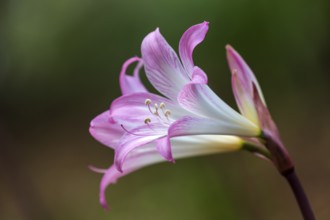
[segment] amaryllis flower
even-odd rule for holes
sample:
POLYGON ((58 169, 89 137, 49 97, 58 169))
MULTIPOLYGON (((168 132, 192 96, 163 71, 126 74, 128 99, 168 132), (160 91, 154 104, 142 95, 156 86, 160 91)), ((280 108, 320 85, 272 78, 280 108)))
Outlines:
MULTIPOLYGON (((241 115, 229 106, 214 93, 207 84, 207 76, 202 69, 194 64, 192 56, 194 48, 203 41, 208 29, 208 21, 189 28, 182 36, 179 45, 179 57, 157 29, 146 36, 143 41, 141 48, 142 58, 134 57, 125 62, 120 74, 120 84, 122 96, 113 101, 109 109, 98 116, 91 122, 90 131, 94 138, 115 150, 114 163, 107 170, 95 169, 94 170, 104 173, 100 187, 100 202, 106 208, 105 190, 109 184, 115 183, 117 179, 129 173, 146 166, 163 161, 174 162, 175 159, 186 157, 239 150, 245 148, 267 156, 268 151, 259 140, 267 138, 275 140, 273 146, 265 146, 273 153, 278 151, 276 144, 282 146, 276 127, 271 119, 258 83, 253 73, 237 52, 232 47, 227 46, 227 52, 228 60, 232 74, 232 86, 241 115), (149 92, 140 80, 139 73, 143 66, 148 80, 161 95, 149 92), (128 75, 125 70, 133 63, 138 63, 132 75, 128 75)), ((278 160, 282 159, 281 155, 278 160)))

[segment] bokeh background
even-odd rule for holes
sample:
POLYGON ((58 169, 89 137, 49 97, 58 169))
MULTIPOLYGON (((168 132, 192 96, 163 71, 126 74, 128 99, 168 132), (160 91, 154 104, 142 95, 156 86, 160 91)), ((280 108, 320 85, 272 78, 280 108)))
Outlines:
POLYGON ((329 87, 330 83, 330 0, 285 0, 271 1, 249 0, 219 1, 175 0, 158 1, 144 0, 131 1, 125 0, 1 0, 0 5, 0 197, 0 220, 78 219, 83 220, 98 219, 173 220, 180 219, 272 220, 301 219, 299 211, 289 188, 284 180, 270 164, 247 153, 223 154, 180 160, 174 165, 165 163, 146 168, 123 178, 108 189, 107 194, 111 208, 111 212, 104 211, 98 203, 98 187, 101 175, 91 172, 87 167, 91 164, 101 167, 108 167, 113 161, 113 152, 92 139, 88 132, 90 120, 108 107, 112 100, 120 95, 118 76, 122 63, 133 55, 140 55, 140 45, 144 36, 158 27, 171 45, 176 49, 181 35, 189 26, 206 20, 210 22, 210 29, 205 41, 194 52, 195 63, 204 69, 209 76, 209 84, 223 99, 236 108, 230 86, 230 74, 226 63, 224 46, 229 42, 242 54, 257 75, 270 109, 281 131, 284 140, 295 162, 297 171, 306 189, 318 219, 330 220, 330 145, 329 87))

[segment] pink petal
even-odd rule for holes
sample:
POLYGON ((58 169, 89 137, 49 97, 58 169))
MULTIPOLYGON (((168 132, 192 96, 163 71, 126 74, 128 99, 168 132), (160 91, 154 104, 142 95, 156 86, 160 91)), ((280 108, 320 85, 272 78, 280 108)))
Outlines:
POLYGON ((227 54, 227 58, 228 62, 232 75, 232 87, 237 104, 242 114, 246 117, 255 122, 257 121, 256 113, 253 102, 253 91, 252 84, 256 85, 257 90, 262 101, 265 105, 265 103, 261 89, 255 76, 250 68, 246 63, 242 57, 229 45, 226 46, 227 54))
POLYGON ((114 163, 117 167, 118 171, 123 172, 123 164, 128 154, 134 150, 140 147, 156 140, 164 136, 166 136, 167 132, 167 127, 160 124, 156 124, 152 125, 147 124, 133 129, 123 135, 118 146, 115 150, 115 156, 114 163))
POLYGON ((256 79, 255 76, 250 68, 244 60, 234 48, 229 45, 226 46, 227 54, 227 59, 231 72, 236 72, 240 81, 242 81, 244 87, 248 90, 251 95, 253 95, 252 82, 256 85, 258 84, 256 79))
POLYGON ((168 161, 173 163, 175 162, 172 153, 172 151, 170 141, 168 136, 161 138, 157 140, 156 141, 156 147, 158 151, 163 157, 164 159, 168 160, 168 161))
POLYGON ((177 55, 161 34, 157 28, 155 31, 147 35, 142 42, 141 51, 147 77, 151 83, 158 91, 172 100, 176 100, 178 93, 185 84, 190 80, 177 55))
POLYGON ((193 52, 194 48, 204 40, 205 36, 208 31, 208 22, 205 22, 198 24, 191 27, 184 33, 180 40, 179 47, 179 52, 182 63, 190 77, 193 71, 194 64, 193 59, 193 52))
POLYGON ((139 76, 139 72, 141 68, 143 65, 143 63, 141 59, 137 57, 133 57, 133 58, 128 59, 123 65, 120 75, 120 84, 121 90, 123 95, 138 92, 148 92, 147 90, 142 83, 139 76), (134 71, 134 75, 132 76, 126 74, 127 69, 129 65, 130 65, 135 62, 139 62, 138 63, 134 71))
MULTIPOLYGON (((114 165, 112 165, 106 172, 103 176, 100 185, 100 190, 99 201, 103 208, 109 210, 109 208, 106 200, 105 191, 108 185, 116 183, 117 179, 127 174, 128 173, 122 173, 118 171, 114 165)), ((127 170, 126 172, 128 172, 127 170)))
POLYGON ((208 78, 205 72, 197 66, 194 66, 193 69, 192 79, 190 83, 199 84, 207 84, 208 82, 208 78))
POLYGON ((194 83, 190 83, 185 85, 181 92, 179 93, 178 97, 178 101, 181 106, 185 109, 199 116, 211 119, 222 121, 229 124, 235 124, 246 129, 251 131, 256 132, 257 128, 253 123, 242 116, 230 107, 215 94, 207 85, 203 84, 194 83))
MULTIPOLYGON (((195 156, 202 155, 231 151, 240 149, 243 142, 238 138, 231 136, 194 136, 192 137, 179 137, 171 139, 172 143, 173 154, 176 159, 195 156)), ((151 143, 140 148, 136 149, 128 155, 126 161, 123 165, 124 172, 119 172, 114 164, 107 171, 102 178, 100 186, 100 203, 104 208, 109 209, 106 200, 105 191, 108 185, 115 183, 120 178, 132 172, 147 166, 164 161, 163 157, 160 156, 153 143, 151 143)))
POLYGON ((162 157, 161 157, 153 144, 147 144, 149 145, 143 147, 143 151, 131 152, 135 154, 130 154, 127 158, 127 162, 123 164, 123 172, 119 172, 116 166, 117 165, 112 165, 103 176, 100 185, 100 202, 102 206, 106 209, 108 209, 108 206, 106 201, 105 192, 108 185, 116 183, 118 179, 132 172, 152 164, 165 161, 162 157))
POLYGON ((97 140, 103 144, 109 147, 114 148, 116 147, 121 137, 124 133, 124 131, 119 125, 114 123, 110 121, 110 116, 109 111, 106 111, 96 117, 91 121, 89 131, 92 136, 97 140))
MULTIPOLYGON (((157 140, 157 148, 163 157, 170 162, 174 162, 172 154, 172 148, 170 139, 177 137, 187 137, 191 139, 191 137, 207 136, 228 135, 253 136, 259 135, 260 131, 257 129, 254 131, 246 128, 239 125, 219 120, 204 118, 198 118, 189 116, 185 116, 171 124, 171 126, 169 127, 167 136, 157 140)), ((205 147, 201 145, 200 149, 193 150, 193 154, 197 152, 197 151, 202 152, 205 147)), ((176 149, 175 156, 177 157, 179 153, 176 149)), ((189 154, 188 152, 184 151, 185 156, 189 154)), ((198 138, 194 140, 198 145, 198 138)))
POLYGON ((240 111, 241 112, 243 116, 250 120, 254 123, 258 125, 259 123, 258 117, 257 114, 253 100, 250 94, 245 89, 242 83, 243 82, 238 79, 238 77, 237 73, 232 73, 232 88, 234 92, 235 99, 240 111))
POLYGON ((112 120, 119 124, 123 124, 126 128, 130 128, 138 126, 143 125, 146 118, 151 118, 151 124, 155 123, 159 123, 159 120, 165 120, 162 110, 159 110, 161 118, 151 113, 148 107, 145 103, 146 99, 151 99, 151 111, 155 111, 154 105, 157 104, 159 107, 161 103, 165 103, 165 108, 171 110, 171 118, 179 118, 188 113, 182 109, 174 102, 166 98, 150 93, 135 93, 133 94, 126 95, 118 98, 112 102, 110 109, 112 120))

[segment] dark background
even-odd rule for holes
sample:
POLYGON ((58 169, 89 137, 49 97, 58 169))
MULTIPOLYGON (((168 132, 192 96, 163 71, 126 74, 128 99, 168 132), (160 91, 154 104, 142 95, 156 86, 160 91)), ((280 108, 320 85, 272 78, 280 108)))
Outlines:
POLYGON ((209 84, 227 103, 236 108, 231 90, 230 75, 226 62, 224 46, 229 42, 241 53, 254 71, 261 85, 269 107, 279 127, 284 140, 295 162, 297 170, 313 205, 318 219, 330 219, 330 165, 329 161, 330 147, 329 85, 330 79, 330 5, 328 0, 287 0, 271 1, 251 0, 219 1, 175 0, 159 1, 143 0, 139 1, 99 0, 1 0, 0 5, 0 210, 0 220, 39 219, 77 219, 81 220, 100 219, 133 219, 137 220, 194 219, 294 220, 302 219, 288 186, 272 165, 246 153, 223 154, 180 160, 174 165, 164 163, 143 169, 124 178, 108 189, 107 195, 112 211, 105 212, 98 203, 99 183, 101 176, 88 170, 87 166, 91 164, 101 167, 108 167, 113 162, 113 152, 92 139, 88 132, 89 123, 92 118, 106 109, 114 98, 119 96, 118 74, 124 61, 135 55, 140 55, 140 45, 144 36, 158 27, 175 50, 182 33, 192 25, 206 20, 210 22, 210 29, 205 41, 194 52, 195 63, 204 69, 209 77, 209 84))

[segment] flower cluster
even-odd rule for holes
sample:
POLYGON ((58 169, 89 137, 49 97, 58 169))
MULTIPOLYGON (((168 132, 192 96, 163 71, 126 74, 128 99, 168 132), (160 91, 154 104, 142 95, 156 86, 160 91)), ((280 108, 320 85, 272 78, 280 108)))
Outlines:
POLYGON ((189 28, 183 35, 179 43, 179 56, 166 41, 158 29, 147 35, 142 42, 141 51, 142 57, 133 57, 125 62, 120 73, 120 84, 122 96, 113 101, 109 109, 92 120, 90 127, 90 132, 94 138, 105 145, 114 149, 115 155, 113 164, 107 170, 93 169, 104 173, 100 186, 100 201, 103 207, 107 207, 105 196, 105 191, 108 185, 116 182, 118 178, 143 167, 163 161, 173 162, 179 158, 248 149, 255 153, 269 158, 282 173, 292 168, 291 162, 278 134, 277 129, 268 111, 259 85, 252 71, 239 54, 230 45, 226 46, 228 63, 232 74, 232 86, 234 94, 240 113, 231 108, 210 89, 207 76, 203 70, 194 64, 193 57, 193 49, 203 41, 208 30, 208 22, 203 22, 189 28), (151 93, 142 83, 139 75, 141 68, 144 68, 147 78, 152 85, 161 95, 151 93), (133 63, 137 63, 133 76, 126 73, 128 67, 133 63))

